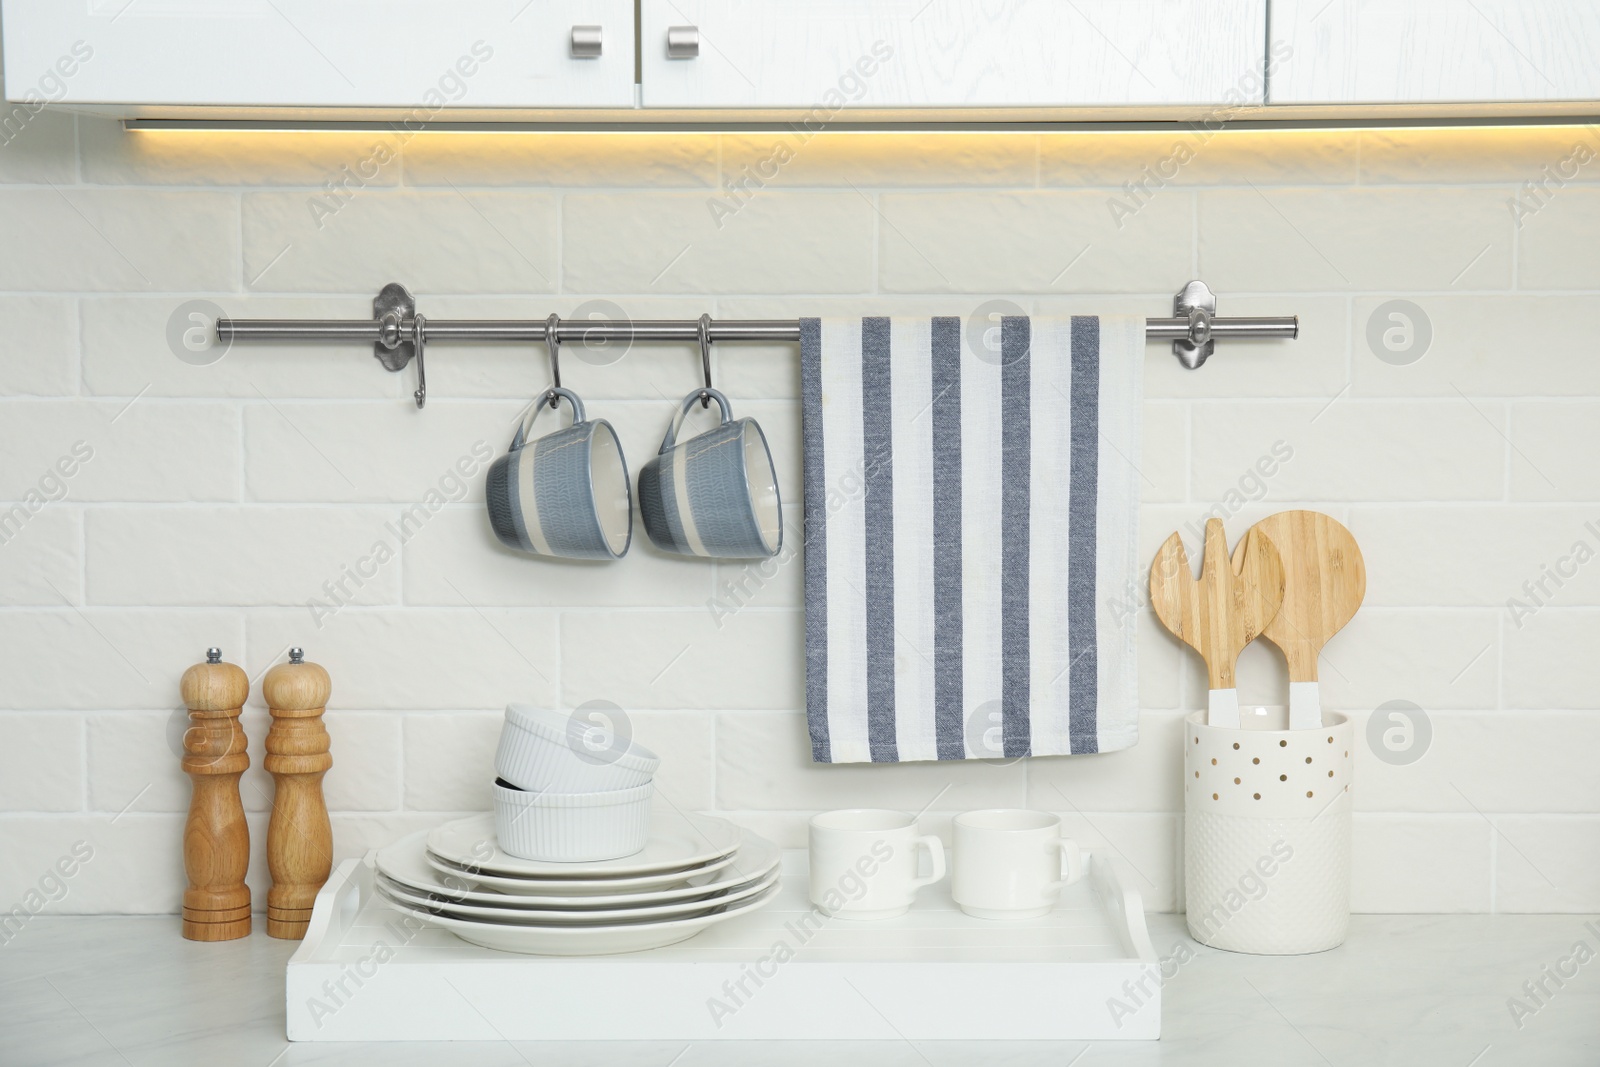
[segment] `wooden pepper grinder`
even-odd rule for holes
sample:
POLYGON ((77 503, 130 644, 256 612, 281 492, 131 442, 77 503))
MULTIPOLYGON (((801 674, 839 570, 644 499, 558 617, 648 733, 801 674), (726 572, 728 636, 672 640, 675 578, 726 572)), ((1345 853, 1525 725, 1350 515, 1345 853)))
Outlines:
POLYGON ((224 941, 247 936, 251 930, 251 893, 244 881, 249 861, 249 833, 239 792, 240 775, 249 767, 246 738, 238 719, 249 690, 249 681, 241 667, 222 662, 220 649, 209 648, 206 662, 190 667, 181 678, 181 692, 192 723, 184 736, 183 770, 192 780, 192 798, 184 832, 183 853, 188 884, 183 897, 183 937, 199 941, 224 941))
POLYGON ((304 662, 301 648, 290 649, 290 662, 272 667, 263 680, 263 694, 273 720, 266 741, 265 769, 275 777, 276 794, 268 829, 267 852, 272 881, 268 899, 267 932, 272 937, 298 940, 305 936, 315 897, 330 875, 332 863, 331 826, 321 785, 323 776, 332 765, 329 737, 322 718, 331 689, 330 677, 322 666, 304 662))

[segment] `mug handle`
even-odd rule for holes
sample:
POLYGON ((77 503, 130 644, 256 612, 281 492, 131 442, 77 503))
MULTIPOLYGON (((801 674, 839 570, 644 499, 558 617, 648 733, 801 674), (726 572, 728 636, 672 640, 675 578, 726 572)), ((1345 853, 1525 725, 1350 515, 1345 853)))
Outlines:
POLYGON ((1073 838, 1057 838, 1055 844, 1060 854, 1063 869, 1061 880, 1050 883, 1048 888, 1056 889, 1073 884, 1080 880, 1084 873, 1084 868, 1081 849, 1073 838))
POLYGON ((683 401, 680 409, 675 415, 661 444, 658 454, 665 454, 675 445, 676 436, 692 405, 705 394, 718 402, 721 414, 721 424, 725 425, 732 420, 731 407, 726 397, 716 389, 704 388, 690 393, 683 401))
POLYGON ((916 838, 913 842, 914 846, 926 846, 929 852, 932 869, 931 874, 925 878, 914 878, 910 886, 912 891, 937 882, 944 878, 946 871, 946 862, 943 841, 936 835, 928 835, 916 838))
POLYGON ((548 390, 535 401, 526 419, 520 424, 508 451, 515 452, 525 444, 527 434, 541 411, 547 407, 552 396, 566 399, 572 407, 574 424, 584 422, 585 412, 581 401, 576 394, 567 389, 557 386, 548 390))

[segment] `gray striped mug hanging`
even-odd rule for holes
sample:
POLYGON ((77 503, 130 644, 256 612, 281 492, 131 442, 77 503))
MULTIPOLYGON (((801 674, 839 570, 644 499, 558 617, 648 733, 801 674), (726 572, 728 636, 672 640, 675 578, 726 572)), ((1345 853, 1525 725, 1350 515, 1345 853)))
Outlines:
POLYGON ((509 548, 549 556, 582 559, 612 560, 625 555, 631 542, 632 510, 629 475, 617 434, 606 420, 587 421, 581 400, 569 390, 555 387, 538 400, 526 421, 518 429, 507 454, 494 461, 487 474, 486 497, 491 525, 498 539, 509 548), (540 412, 559 398, 569 401, 574 419, 569 426, 527 443, 526 436, 540 412))
POLYGON ((733 419, 727 397, 710 388, 689 393, 670 424, 657 455, 642 468, 639 480, 640 505, 646 532, 656 548, 683 555, 720 558, 767 558, 777 555, 782 545, 781 506, 775 468, 763 431, 752 418, 733 419), (692 405, 704 397, 717 401, 722 424, 685 442, 676 443, 676 436, 692 405))

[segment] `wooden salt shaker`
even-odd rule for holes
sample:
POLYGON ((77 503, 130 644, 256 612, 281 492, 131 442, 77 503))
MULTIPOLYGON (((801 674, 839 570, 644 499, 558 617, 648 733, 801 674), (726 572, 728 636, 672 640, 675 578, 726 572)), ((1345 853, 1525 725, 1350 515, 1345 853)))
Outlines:
POLYGON ((238 718, 248 693, 249 681, 241 667, 222 662, 220 649, 209 648, 206 662, 190 667, 181 678, 181 692, 192 722, 184 737, 183 771, 193 780, 191 804, 184 831, 183 852, 188 885, 183 896, 183 937, 199 941, 224 941, 248 936, 251 929, 251 893, 244 881, 249 861, 249 833, 239 792, 240 775, 249 767, 246 739, 238 718))
POLYGON ((328 878, 332 864, 331 826, 321 785, 323 776, 331 766, 330 740, 322 718, 331 688, 330 676, 320 665, 303 662, 301 648, 290 649, 290 662, 272 667, 263 680, 263 694, 273 720, 266 741, 265 769, 275 777, 276 794, 268 829, 267 852, 272 881, 268 896, 267 931, 271 937, 299 940, 305 936, 315 897, 328 878))

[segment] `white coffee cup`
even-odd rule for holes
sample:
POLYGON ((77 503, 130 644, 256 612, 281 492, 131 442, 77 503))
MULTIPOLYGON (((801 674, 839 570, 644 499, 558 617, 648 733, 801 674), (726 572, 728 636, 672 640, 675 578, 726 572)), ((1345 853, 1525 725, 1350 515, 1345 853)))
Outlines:
POLYGON ((861 920, 886 919, 905 913, 911 907, 917 890, 942 879, 946 872, 943 844, 937 836, 917 834, 915 817, 898 811, 877 809, 848 809, 819 814, 809 821, 810 900, 822 913, 835 917, 861 920), (919 877, 919 848, 926 847, 931 859, 931 875, 919 877))
POLYGON ((1083 874, 1082 854, 1074 840, 1062 837, 1059 816, 1046 812, 1021 809, 989 809, 962 813, 954 819, 953 899, 966 914, 985 919, 1024 919, 1046 915, 1057 903, 1062 886, 1076 882, 1083 874))

